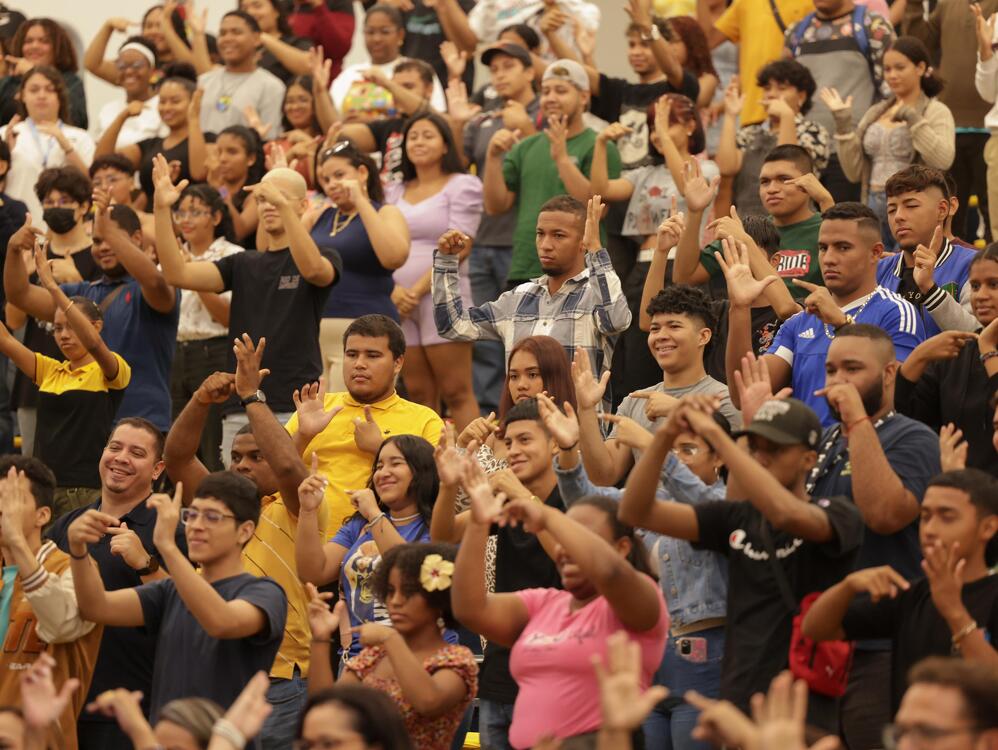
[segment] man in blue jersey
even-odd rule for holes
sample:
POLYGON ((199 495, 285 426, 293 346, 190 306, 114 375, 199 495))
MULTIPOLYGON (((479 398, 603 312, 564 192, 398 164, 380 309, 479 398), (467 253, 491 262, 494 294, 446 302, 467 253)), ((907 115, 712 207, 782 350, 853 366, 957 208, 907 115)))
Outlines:
POLYGON ((885 186, 889 224, 902 252, 881 259, 877 271, 877 284, 898 294, 917 307, 928 338, 945 330, 976 331, 980 326, 970 308, 969 267, 977 251, 952 242, 945 236, 944 225, 950 213, 949 193, 944 172, 921 165, 912 165, 897 172, 889 178, 885 186))
MULTIPOLYGON (((826 287, 795 279, 794 283, 811 292, 803 301, 804 310, 790 318, 781 327, 763 360, 767 364, 774 391, 790 385, 794 395, 816 411, 825 428, 836 421, 824 397, 815 393, 825 386, 825 363, 829 348, 839 328, 851 323, 867 323, 884 329, 892 339, 898 360, 903 361, 925 337, 924 328, 913 305, 878 285, 876 279, 877 264, 883 250, 877 217, 870 208, 860 203, 847 202, 834 205, 824 213, 819 233, 819 262, 826 287)), ((752 349, 749 327, 730 325, 727 346, 728 382, 733 382, 734 370, 743 355, 752 349)))

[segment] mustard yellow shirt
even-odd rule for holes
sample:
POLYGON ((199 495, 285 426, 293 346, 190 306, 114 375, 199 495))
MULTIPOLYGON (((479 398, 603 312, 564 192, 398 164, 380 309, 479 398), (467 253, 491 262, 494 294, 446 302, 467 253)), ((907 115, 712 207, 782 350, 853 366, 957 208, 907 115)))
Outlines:
MULTIPOLYGON (((374 456, 358 449, 354 440, 354 418, 365 419, 364 406, 370 406, 373 420, 377 423, 384 437, 402 434, 409 434, 422 437, 434 445, 438 444, 443 425, 441 418, 430 408, 403 399, 396 393, 381 401, 367 405, 359 403, 345 391, 326 395, 324 405, 326 410, 339 406, 343 407, 326 428, 308 444, 303 455, 306 465, 310 465, 311 453, 317 453, 319 473, 328 479, 326 499, 329 510, 329 534, 333 535, 354 512, 346 491, 365 488, 370 477, 374 456)), ((298 425, 297 415, 293 415, 285 427, 292 434, 296 434, 298 425)))
MULTIPOLYGON (((261 514, 252 538, 243 549, 242 558, 245 571, 259 577, 270 577, 284 589, 288 604, 284 636, 270 673, 272 677, 291 679, 296 665, 299 669, 302 677, 307 678, 309 669, 310 631, 307 614, 308 598, 306 591, 297 574, 295 559, 295 544, 297 517, 291 514, 278 493, 264 498, 261 514)), ((325 502, 318 513, 319 537, 324 540, 329 517, 325 502)))
MULTIPOLYGON (((775 20, 769 0, 735 0, 715 22, 715 28, 739 46, 739 70, 741 89, 746 98, 740 120, 742 125, 760 122, 765 119, 766 113, 761 104, 762 93, 756 82, 756 76, 759 70, 768 63, 781 58, 784 41, 784 34, 775 20)), ((774 0, 787 30, 814 9, 812 0, 774 0)))

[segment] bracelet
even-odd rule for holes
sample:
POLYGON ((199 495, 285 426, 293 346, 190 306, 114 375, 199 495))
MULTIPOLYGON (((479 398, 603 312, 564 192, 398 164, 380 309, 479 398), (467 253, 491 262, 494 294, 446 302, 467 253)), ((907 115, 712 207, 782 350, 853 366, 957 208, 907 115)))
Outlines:
POLYGON ((865 421, 870 421, 870 417, 868 415, 856 420, 852 423, 844 426, 843 431, 847 437, 852 430, 852 429, 860 424, 865 421))
POLYGON ((217 719, 212 728, 212 734, 220 736, 238 749, 241 750, 245 747, 247 740, 232 722, 224 718, 217 719))
POLYGON ((845 326, 855 324, 855 319, 853 316, 846 314, 845 316, 846 320, 845 322, 833 328, 833 331, 837 331, 845 326))
POLYGON ((83 555, 77 555, 73 553, 71 549, 69 549, 69 556, 73 559, 78 560, 82 560, 87 559, 90 555, 88 547, 87 550, 83 555))
POLYGON ((955 634, 952 637, 951 642, 954 650, 959 650, 960 644, 965 638, 978 629, 978 623, 972 619, 971 622, 955 634))
POLYGON ((980 354, 980 362, 984 363, 993 358, 998 357, 998 350, 992 350, 980 354))
POLYGON ((380 513, 368 522, 364 527, 365 531, 372 529, 372 527, 378 523, 386 517, 386 515, 384 512, 380 512, 380 513))
POLYGON ((563 452, 568 452, 576 449, 580 441, 576 440, 571 446, 565 447, 559 446, 559 449, 563 452))
POLYGON ((75 305, 75 300, 71 299, 69 305, 66 306, 63 311, 64 314, 68 314, 69 310, 75 305))

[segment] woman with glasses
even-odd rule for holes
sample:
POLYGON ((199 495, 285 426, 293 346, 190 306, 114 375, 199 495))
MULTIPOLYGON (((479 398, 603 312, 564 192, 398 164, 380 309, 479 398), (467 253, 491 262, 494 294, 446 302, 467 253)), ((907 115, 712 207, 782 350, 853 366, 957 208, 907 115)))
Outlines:
MULTIPOLYGON (((180 315, 177 332, 177 346, 172 367, 170 386, 174 420, 206 378, 213 373, 225 371, 231 346, 229 335, 229 304, 231 293, 198 292, 185 289, 181 291, 180 315)), ((213 262, 242 251, 241 247, 230 241, 232 229, 228 211, 218 191, 206 184, 196 184, 184 189, 173 209, 173 223, 183 242, 180 249, 188 261, 213 262)), ((221 470, 222 413, 220 404, 212 404, 201 437, 198 457, 210 471, 221 470)), ((176 242, 175 234, 170 233, 168 239, 176 242)))
POLYGON ((101 108, 98 119, 98 133, 103 134, 123 111, 130 106, 131 112, 138 110, 138 114, 129 116, 120 129, 115 147, 120 148, 151 138, 166 135, 168 130, 161 120, 158 110, 158 100, 153 85, 153 79, 157 72, 157 61, 155 48, 152 42, 140 36, 129 37, 119 48, 117 57, 113 60, 105 60, 104 55, 111 34, 116 30, 124 32, 127 28, 127 21, 112 18, 106 21, 87 49, 84 58, 84 65, 89 72, 113 85, 123 89, 125 96, 124 100, 110 101, 101 108))
MULTIPOLYGON (((395 285, 392 298, 401 316, 407 347, 402 376, 411 400, 439 410, 444 407, 460 431, 480 415, 472 386, 472 343, 451 342, 439 335, 434 319, 431 289, 433 256, 442 235, 453 229, 474 238, 483 210, 482 183, 477 177, 465 174, 451 131, 445 120, 435 113, 424 113, 409 120, 404 129, 401 170, 404 181, 386 186, 386 199, 397 206, 408 223, 412 242, 408 260, 394 273, 395 285)), ((461 257, 460 288, 465 307, 472 304, 466 257, 461 257)), ((464 244, 470 251, 471 241, 464 244)))
MULTIPOLYGON (((359 640, 364 649, 344 664, 338 680, 339 685, 361 684, 385 692, 398 707, 410 737, 421 750, 449 750, 466 710, 477 693, 477 666, 472 652, 465 646, 448 643, 444 637, 444 627, 457 627, 451 607, 450 592, 455 550, 454 545, 434 544, 401 544, 385 553, 371 580, 371 593, 387 610, 391 624, 367 623, 359 627, 359 640)), ((310 586, 309 618, 313 636, 310 663, 319 666, 310 673, 310 692, 330 687, 334 678, 330 665, 330 643, 339 630, 343 607, 338 605, 331 613, 325 601, 332 594, 321 594, 310 586)), ((321 483, 317 489, 321 500, 321 483)))
POLYGON ((333 392, 345 390, 343 378, 343 334, 354 319, 369 314, 382 314, 398 321, 398 313, 391 298, 394 286, 392 272, 404 264, 409 254, 409 227, 397 206, 386 205, 377 167, 372 158, 362 153, 350 141, 340 141, 319 154, 317 164, 317 180, 327 199, 323 206, 306 214, 306 222, 314 221, 310 232, 317 245, 335 248, 343 261, 341 283, 327 301, 320 327, 320 344, 328 391, 333 392))

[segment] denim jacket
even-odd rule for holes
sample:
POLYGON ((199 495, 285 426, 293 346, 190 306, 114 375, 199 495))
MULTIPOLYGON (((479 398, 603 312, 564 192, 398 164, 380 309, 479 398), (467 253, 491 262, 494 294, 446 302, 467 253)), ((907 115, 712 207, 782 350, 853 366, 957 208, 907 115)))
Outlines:
MULTIPOLYGON (((659 573, 661 587, 665 596, 673 628, 685 626, 696 622, 725 616, 728 579, 727 559, 715 552, 695 550, 689 542, 646 531, 642 536, 659 573)), ((656 496, 659 500, 672 500, 692 505, 725 499, 725 485, 720 479, 708 487, 671 453, 664 466, 656 496)), ((555 458, 555 467, 559 489, 566 508, 585 495, 596 494, 619 500, 623 492, 617 488, 596 486, 589 480, 581 461, 575 468, 564 470, 555 458)))

